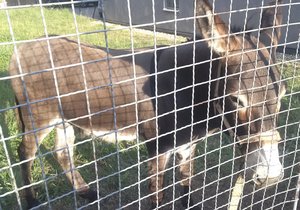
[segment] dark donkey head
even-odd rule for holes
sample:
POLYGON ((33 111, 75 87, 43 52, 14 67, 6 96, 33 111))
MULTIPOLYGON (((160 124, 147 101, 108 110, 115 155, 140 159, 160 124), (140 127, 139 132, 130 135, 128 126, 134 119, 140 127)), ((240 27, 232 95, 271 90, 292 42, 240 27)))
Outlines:
POLYGON ((223 125, 231 136, 242 146, 242 150, 245 156, 246 177, 253 179, 257 187, 266 186, 279 181, 283 175, 283 168, 279 160, 278 147, 278 143, 281 139, 279 134, 276 130, 276 116, 280 108, 280 100, 283 96, 285 92, 285 85, 280 80, 280 73, 275 64, 275 54, 277 44, 281 34, 280 28, 282 16, 279 4, 282 1, 276 1, 272 3, 263 11, 260 25, 261 29, 258 37, 248 34, 230 34, 228 26, 224 23, 218 15, 213 14, 213 9, 207 0, 197 0, 197 6, 198 26, 203 37, 214 52, 220 56, 220 60, 217 69, 212 70, 212 78, 219 78, 217 81, 212 83, 212 93, 214 97, 213 105, 215 110, 215 114, 219 114, 222 118, 223 125))

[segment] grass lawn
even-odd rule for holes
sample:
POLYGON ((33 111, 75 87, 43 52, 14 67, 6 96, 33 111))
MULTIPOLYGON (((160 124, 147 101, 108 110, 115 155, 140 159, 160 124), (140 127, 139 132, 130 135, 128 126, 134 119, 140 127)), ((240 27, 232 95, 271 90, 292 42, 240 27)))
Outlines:
MULTIPOLYGON (((106 197, 101 203, 102 209, 112 209, 117 208, 120 196, 122 205, 134 202, 140 197, 147 196, 147 181, 143 181, 140 186, 136 184, 139 176, 138 168, 132 165, 137 163, 137 156, 139 152, 141 160, 146 160, 147 153, 143 145, 139 151, 132 144, 120 143, 119 148, 127 150, 120 153, 120 169, 128 169, 121 173, 118 173, 116 146, 96 140, 96 157, 104 157, 96 163, 99 169, 98 174, 95 173, 95 163, 91 162, 93 158, 92 152, 92 145, 90 141, 77 146, 76 159, 76 165, 81 166, 80 171, 85 180, 96 190, 97 186, 93 181, 100 177, 99 188, 102 197, 106 197), (141 187, 141 196, 137 193, 141 187), (125 189, 119 194, 118 189, 125 189)), ((279 118, 281 134, 288 140, 281 144, 283 159, 288 175, 285 183, 289 182, 288 176, 295 176, 297 172, 290 167, 299 161, 299 145, 298 138, 299 134, 300 104, 300 70, 299 63, 286 62, 281 66, 289 87, 287 96, 283 99, 282 112, 279 118), (287 109, 293 110, 287 113, 287 109)), ((43 19, 39 8, 9 10, 8 12, 16 41, 28 40, 43 36, 46 29, 48 34, 57 34, 61 35, 76 34, 76 28, 73 15, 68 9, 43 9, 47 28, 44 27, 43 19)), ((203 199, 207 198, 209 194, 214 195, 217 188, 221 191, 230 187, 228 180, 221 177, 230 176, 232 169, 238 167, 231 160, 233 156, 233 148, 227 145, 231 141, 227 140, 222 142, 218 141, 207 141, 207 148, 204 141, 197 148, 197 155, 202 154, 206 151, 213 151, 206 156, 200 155, 196 161, 196 169, 198 181, 195 181, 195 189, 203 184, 204 168, 207 177, 204 181, 207 185, 221 178, 220 187, 215 183, 211 185, 214 190, 208 192, 210 188, 205 189, 208 193, 203 199), (220 162, 225 162, 219 167, 213 167, 220 165, 220 162), (224 146, 221 150, 216 148, 224 146)), ((6 11, 0 10, 0 123, 3 133, 1 139, 16 135, 19 133, 15 112, 11 110, 4 110, 14 105, 14 95, 11 89, 9 80, 1 79, 8 75, 7 69, 13 50, 13 44, 2 44, 12 42, 6 11)), ((78 198, 76 202, 72 193, 60 198, 59 197, 71 191, 72 189, 55 160, 52 152, 54 134, 52 132, 41 146, 42 158, 44 164, 44 170, 48 179, 47 183, 50 199, 54 199, 50 206, 54 209, 73 209, 87 203, 83 200, 78 198)), ((10 171, 6 168, 9 164, 8 160, 13 164, 19 162, 16 150, 21 138, 12 138, 4 142, 0 140, 0 209, 19 209, 13 181, 10 171)), ((130 32, 127 28, 122 30, 112 30, 107 33, 108 39, 109 48, 131 48, 130 32)), ((103 29, 103 25, 99 22, 82 16, 76 16, 78 32, 91 32, 103 29)), ((150 46, 154 45, 154 37, 148 33, 134 32, 134 48, 150 46)), ((103 32, 79 36, 83 42, 100 46, 105 46, 105 37, 103 32)), ((34 182, 43 181, 42 170, 38 161, 34 161, 35 166, 32 174, 34 182)), ((35 186, 39 200, 46 202, 45 183, 39 183, 35 186)), ((157 35, 157 44, 174 44, 174 40, 161 35, 157 35)), ((13 171, 18 187, 22 186, 19 166, 14 166, 13 171)), ((147 168, 146 164, 141 164, 140 176, 142 180, 147 177, 147 168)), ((168 174, 166 183, 172 183, 172 169, 168 174)), ((178 37, 176 42, 183 42, 184 38, 178 37)), ((145 199, 141 202, 145 206, 149 205, 145 199)), ((108 29, 115 29, 116 26, 109 26, 108 29)), ((167 196, 170 200, 172 196, 167 196)), ((46 204, 45 209, 49 207, 46 204)))

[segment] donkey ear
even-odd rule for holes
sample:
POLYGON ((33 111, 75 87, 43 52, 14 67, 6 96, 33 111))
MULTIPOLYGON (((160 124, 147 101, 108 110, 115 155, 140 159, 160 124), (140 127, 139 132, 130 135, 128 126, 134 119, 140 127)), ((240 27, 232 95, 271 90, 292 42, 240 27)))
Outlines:
POLYGON ((196 16, 200 18, 197 19, 197 24, 201 35, 207 42, 210 47, 217 53, 221 54, 227 51, 230 51, 235 49, 238 44, 238 40, 234 37, 236 36, 230 36, 228 40, 229 31, 228 27, 222 20, 218 15, 214 15, 212 9, 212 8, 208 0, 197 0, 196 3, 196 16))
POLYGON ((282 0, 277 0, 275 1, 270 3, 269 8, 264 9, 262 16, 261 25, 261 32, 260 36, 261 36, 260 40, 267 46, 271 46, 271 44, 276 48, 278 44, 279 40, 281 36, 281 29, 280 25, 282 24, 282 10, 281 6, 279 6, 282 2, 282 0))

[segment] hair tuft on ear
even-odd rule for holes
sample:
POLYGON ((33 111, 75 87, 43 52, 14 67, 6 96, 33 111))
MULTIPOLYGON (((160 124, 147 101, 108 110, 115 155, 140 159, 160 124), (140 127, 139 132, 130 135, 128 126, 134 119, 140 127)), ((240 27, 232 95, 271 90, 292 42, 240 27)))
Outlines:
POLYGON ((197 0, 196 3, 196 8, 197 24, 199 31, 202 36, 206 40, 208 44, 216 53, 220 54, 224 53, 228 51, 234 50, 237 45, 238 41, 236 40, 235 36, 230 36, 228 40, 229 32, 229 30, 227 25, 222 20, 219 15, 214 14, 213 10, 208 0, 197 0))
POLYGON ((281 29, 280 25, 282 24, 282 6, 279 5, 282 3, 282 0, 277 0, 270 3, 268 8, 264 9, 262 16, 261 23, 261 41, 267 46, 271 46, 271 45, 276 48, 281 37, 281 29))

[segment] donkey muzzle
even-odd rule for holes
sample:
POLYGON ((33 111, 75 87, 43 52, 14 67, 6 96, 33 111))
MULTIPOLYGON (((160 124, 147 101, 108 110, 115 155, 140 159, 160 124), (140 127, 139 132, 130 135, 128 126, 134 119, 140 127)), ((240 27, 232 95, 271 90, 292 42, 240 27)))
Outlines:
POLYGON ((277 183, 284 177, 283 168, 280 163, 276 165, 260 165, 256 168, 256 172, 253 174, 253 178, 252 179, 257 189, 264 187, 268 187, 277 183))
POLYGON ((280 134, 276 131, 269 131, 263 133, 260 135, 253 136, 248 139, 249 147, 248 153, 246 155, 246 174, 248 178, 252 179, 254 184, 256 188, 268 187, 279 182, 283 177, 284 173, 283 172, 284 170, 279 158, 278 143, 280 140, 280 134))

